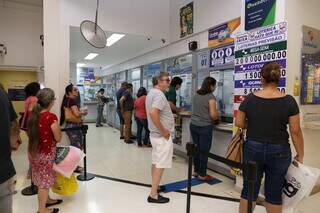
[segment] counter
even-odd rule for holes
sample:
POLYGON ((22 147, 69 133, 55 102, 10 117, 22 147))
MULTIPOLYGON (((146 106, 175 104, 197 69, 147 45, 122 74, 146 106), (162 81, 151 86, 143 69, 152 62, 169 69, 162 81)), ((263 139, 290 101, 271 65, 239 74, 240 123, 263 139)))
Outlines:
POLYGON ((98 102, 94 101, 90 102, 83 102, 83 107, 87 107, 88 114, 84 117, 84 122, 89 123, 96 122, 97 116, 97 106, 98 102))
MULTIPOLYGON (((210 152, 217 155, 221 156, 225 156, 227 149, 229 143, 232 137, 233 124, 222 123, 217 125, 213 128, 213 137, 212 146, 210 152)), ((182 131, 181 136, 182 134, 181 144, 174 143, 174 154, 187 158, 186 149, 186 144, 192 141, 190 132, 189 128, 191 120, 191 112, 183 112, 174 116, 180 117, 181 121, 181 127, 182 131)), ((213 170, 226 176, 234 178, 234 176, 230 172, 230 168, 224 164, 210 159, 208 161, 208 168, 213 170)))

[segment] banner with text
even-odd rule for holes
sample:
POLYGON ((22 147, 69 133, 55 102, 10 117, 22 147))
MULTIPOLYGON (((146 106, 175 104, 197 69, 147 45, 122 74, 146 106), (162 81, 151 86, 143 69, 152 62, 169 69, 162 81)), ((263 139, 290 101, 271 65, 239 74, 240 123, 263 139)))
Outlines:
POLYGON ((277 24, 253 30, 241 35, 237 36, 235 43, 235 71, 234 75, 235 79, 234 102, 235 114, 240 104, 248 94, 255 92, 261 89, 261 76, 260 71, 264 64, 271 62, 278 63, 281 67, 281 78, 279 84, 279 90, 285 93, 286 91, 286 80, 287 72, 286 68, 287 50, 287 22, 277 24))

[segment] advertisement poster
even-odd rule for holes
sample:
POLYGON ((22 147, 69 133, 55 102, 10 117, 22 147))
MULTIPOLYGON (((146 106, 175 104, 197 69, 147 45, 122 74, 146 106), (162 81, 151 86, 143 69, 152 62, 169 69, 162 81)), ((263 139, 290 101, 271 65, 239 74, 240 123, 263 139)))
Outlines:
POLYGON ((173 75, 187 74, 192 72, 192 55, 190 54, 185 56, 177 58, 173 58, 173 62, 171 67, 170 65, 168 68, 168 72, 172 74, 173 75))
POLYGON ((209 29, 208 34, 208 46, 211 47, 217 47, 223 45, 229 44, 234 42, 234 38, 233 34, 234 34, 240 25, 241 21, 241 18, 238 18, 228 22, 209 29))
POLYGON ((320 30, 315 29, 307 26, 303 26, 303 30, 302 63, 301 88, 301 104, 320 104, 320 30))
POLYGON ((148 76, 151 77, 157 72, 161 70, 161 62, 157 63, 155 63, 147 65, 147 69, 144 72, 144 76, 148 76))
POLYGON ((283 22, 278 24, 256 30, 250 31, 244 34, 237 36, 235 44, 235 67, 234 76, 235 80, 234 99, 234 110, 237 111, 240 104, 248 94, 255 92, 261 89, 261 75, 260 71, 264 64, 271 62, 278 63, 281 67, 281 78, 279 84, 279 90, 285 93, 286 91, 286 79, 287 73, 286 69, 287 59, 287 23, 283 22))
POLYGON ((246 31, 251 30, 262 27, 274 24, 275 20, 276 6, 276 0, 245 0, 245 29, 246 31))
POLYGON ((26 95, 24 89, 25 88, 8 88, 8 95, 10 100, 13 101, 25 101, 26 97, 26 95))
POLYGON ((221 68, 227 65, 233 64, 234 62, 235 57, 234 52, 234 43, 231 43, 231 44, 217 48, 214 48, 210 50, 210 67, 219 68, 221 68))
POLYGON ((180 38, 182 38, 193 33, 193 2, 192 2, 187 5, 181 8, 180 11, 180 38))

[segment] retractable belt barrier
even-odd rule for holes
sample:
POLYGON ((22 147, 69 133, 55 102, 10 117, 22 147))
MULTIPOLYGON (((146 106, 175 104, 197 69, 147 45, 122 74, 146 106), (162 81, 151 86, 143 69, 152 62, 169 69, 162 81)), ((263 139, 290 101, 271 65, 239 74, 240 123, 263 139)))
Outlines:
POLYGON ((248 182, 248 204, 247 213, 252 213, 253 211, 253 204, 254 184, 255 180, 256 182, 257 172, 257 165, 256 163, 251 161, 247 163, 241 163, 233 161, 217 155, 207 152, 200 151, 196 145, 192 143, 187 143, 186 147, 187 151, 188 159, 188 179, 187 198, 187 202, 186 213, 190 213, 191 198, 192 190, 191 192, 192 182, 191 183, 192 175, 192 169, 193 159, 196 154, 200 153, 209 157, 210 158, 225 164, 233 168, 238 168, 244 171, 243 174, 245 174, 244 177, 248 182))
MULTIPOLYGON (((86 153, 86 136, 88 129, 88 125, 84 125, 80 126, 67 128, 62 128, 61 131, 64 132, 79 130, 83 131, 82 132, 83 138, 83 151, 85 155, 86 153)), ((84 169, 83 173, 77 176, 77 179, 80 181, 86 181, 90 180, 94 178, 94 175, 87 173, 87 167, 86 158, 86 154, 83 160, 84 164, 84 169)), ((37 188, 34 184, 31 176, 31 182, 30 186, 27 187, 22 190, 22 195, 29 196, 37 194, 38 189, 37 188)))

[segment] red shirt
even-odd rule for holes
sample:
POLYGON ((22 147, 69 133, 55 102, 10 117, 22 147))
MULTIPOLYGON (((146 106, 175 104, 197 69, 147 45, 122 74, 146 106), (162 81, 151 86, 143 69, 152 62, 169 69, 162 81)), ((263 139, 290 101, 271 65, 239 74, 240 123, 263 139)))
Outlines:
POLYGON ((55 121, 59 120, 58 119, 56 115, 50 112, 42 112, 41 114, 40 112, 39 123, 39 143, 38 147, 39 153, 44 153, 48 154, 55 150, 56 145, 56 141, 54 140, 54 136, 52 131, 51 126, 54 122, 55 121))
POLYGON ((145 106, 146 96, 142 96, 138 98, 137 98, 134 103, 135 112, 135 116, 141 119, 147 119, 146 107, 145 106))

